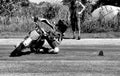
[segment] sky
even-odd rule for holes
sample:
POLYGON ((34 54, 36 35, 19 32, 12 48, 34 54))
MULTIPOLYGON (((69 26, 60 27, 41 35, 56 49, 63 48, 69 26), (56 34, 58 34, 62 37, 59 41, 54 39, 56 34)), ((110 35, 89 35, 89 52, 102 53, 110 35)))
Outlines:
POLYGON ((38 4, 38 3, 43 1, 53 3, 59 3, 63 0, 30 0, 28 1, 33 2, 38 4))

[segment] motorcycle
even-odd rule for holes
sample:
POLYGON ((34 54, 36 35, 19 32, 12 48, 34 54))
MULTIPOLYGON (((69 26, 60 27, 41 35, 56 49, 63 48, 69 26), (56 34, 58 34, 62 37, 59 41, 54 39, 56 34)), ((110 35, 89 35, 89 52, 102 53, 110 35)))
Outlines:
MULTIPOLYGON (((10 57, 19 56, 23 55, 23 52, 22 51, 27 48, 30 48, 30 51, 34 53, 35 53, 39 52, 41 48, 46 49, 44 50, 51 50, 49 48, 45 48, 41 46, 44 44, 45 40, 46 39, 49 44, 52 48, 54 48, 53 44, 54 46, 54 41, 57 41, 58 46, 59 45, 63 39, 63 34, 65 31, 67 27, 65 26, 67 25, 60 24, 64 22, 60 21, 59 20, 59 25, 58 25, 54 26, 57 28, 54 29, 53 27, 54 32, 46 31, 42 28, 36 23, 35 22, 36 26, 36 29, 32 31, 28 34, 29 35, 25 37, 24 40, 17 45, 16 45, 15 49, 11 52, 10 57), (60 25, 64 25, 62 27, 60 25)), ((45 51, 47 52, 49 51, 45 51)))

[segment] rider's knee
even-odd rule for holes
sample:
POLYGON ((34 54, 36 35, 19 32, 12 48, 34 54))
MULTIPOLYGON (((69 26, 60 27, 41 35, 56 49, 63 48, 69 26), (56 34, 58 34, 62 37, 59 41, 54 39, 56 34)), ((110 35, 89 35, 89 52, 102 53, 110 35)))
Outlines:
POLYGON ((54 49, 49 50, 49 54, 50 53, 56 54, 59 53, 59 47, 55 47, 54 49))
POLYGON ((59 47, 55 47, 54 49, 54 53, 58 53, 60 51, 59 47))

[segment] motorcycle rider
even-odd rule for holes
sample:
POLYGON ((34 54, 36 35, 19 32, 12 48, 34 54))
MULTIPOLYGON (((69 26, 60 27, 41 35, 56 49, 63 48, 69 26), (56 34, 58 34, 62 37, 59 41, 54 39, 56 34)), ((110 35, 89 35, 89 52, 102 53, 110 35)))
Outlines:
MULTIPOLYGON (((38 21, 42 22, 46 24, 51 28, 53 29, 51 30, 50 30, 46 33, 45 31, 44 34, 45 37, 44 37, 48 43, 48 44, 53 48, 49 50, 48 53, 58 53, 60 49, 59 48, 59 44, 60 46, 61 39, 56 40, 58 39, 54 36, 57 36, 57 34, 59 39, 62 35, 63 37, 63 33, 61 33, 57 31, 56 30, 55 25, 50 23, 47 19, 38 17, 33 17, 35 24, 38 25, 38 21), (48 34, 48 35, 47 36, 47 34, 48 34)), ((42 52, 45 50, 41 48, 39 51, 42 52)), ((67 30, 65 29, 63 32, 64 32, 67 30)), ((63 27, 66 28, 68 27, 63 27)))

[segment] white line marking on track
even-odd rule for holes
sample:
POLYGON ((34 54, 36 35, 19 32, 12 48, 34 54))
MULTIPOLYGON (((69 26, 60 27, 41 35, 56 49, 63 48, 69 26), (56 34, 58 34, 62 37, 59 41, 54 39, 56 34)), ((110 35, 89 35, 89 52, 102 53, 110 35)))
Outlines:
MULTIPOLYGON (((70 39, 66 39, 62 41, 61 45, 120 45, 120 38, 113 38, 115 39, 110 38, 112 39, 108 38, 110 39, 104 38, 106 39, 102 39, 98 38, 100 39, 84 39, 78 40, 70 39)), ((14 45, 22 41, 24 39, 0 39, 0 45, 14 45)), ((47 43, 46 42, 46 44, 47 44, 47 43)))
POLYGON ((62 63, 66 62, 64 63, 69 62, 69 63, 73 62, 77 63, 78 61, 78 63, 82 62, 89 63, 103 63, 101 62, 105 63, 103 62, 111 63, 115 63, 113 62, 118 63, 120 63, 120 61, 114 61, 116 60, 111 61, 105 60, 28 60, 26 61, 0 61, 1 62, 7 62, 5 63, 10 62, 16 62, 29 63, 36 63, 41 62, 39 63, 44 62, 49 62, 47 63, 56 62, 64 62, 62 63))

